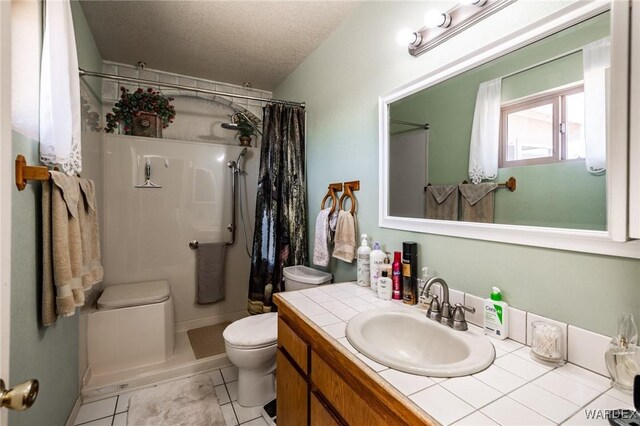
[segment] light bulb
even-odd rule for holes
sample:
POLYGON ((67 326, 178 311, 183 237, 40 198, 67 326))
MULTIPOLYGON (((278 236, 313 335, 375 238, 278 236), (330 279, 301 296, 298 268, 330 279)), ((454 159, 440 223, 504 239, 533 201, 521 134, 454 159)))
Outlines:
POLYGON ((425 26, 429 28, 434 28, 439 27, 446 28, 450 25, 451 21, 451 17, 447 13, 443 13, 435 10, 431 10, 426 13, 424 19, 425 26))
POLYGON ((406 28, 404 28, 397 33, 396 40, 399 46, 418 45, 420 39, 421 41, 421 36, 417 33, 410 30, 406 28))

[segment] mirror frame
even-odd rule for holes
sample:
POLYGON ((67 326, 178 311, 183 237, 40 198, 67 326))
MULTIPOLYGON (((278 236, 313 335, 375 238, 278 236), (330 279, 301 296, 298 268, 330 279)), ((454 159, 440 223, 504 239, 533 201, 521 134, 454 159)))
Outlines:
POLYGON ((630 25, 629 0, 596 0, 588 2, 576 2, 562 9, 554 15, 544 18, 490 44, 477 52, 454 61, 424 76, 379 97, 379 144, 380 189, 379 227, 385 228, 532 246, 633 258, 640 258, 640 240, 629 240, 628 235, 628 122, 628 80, 629 48, 628 38, 630 25), (611 9, 611 54, 610 121, 607 150, 607 231, 601 231, 516 225, 479 223, 390 216, 388 195, 389 183, 389 138, 390 104, 396 101, 497 58, 592 17, 611 9))

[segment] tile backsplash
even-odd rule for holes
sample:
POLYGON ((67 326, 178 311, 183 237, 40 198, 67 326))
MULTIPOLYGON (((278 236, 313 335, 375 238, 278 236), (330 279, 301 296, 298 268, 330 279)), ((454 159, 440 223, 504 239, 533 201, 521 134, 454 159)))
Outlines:
MULTIPOLYGON (((572 363, 602 375, 609 376, 604 360, 604 355, 612 338, 583 329, 529 312, 509 306, 509 338, 530 347, 532 338, 531 325, 534 321, 541 321, 559 326, 563 332, 562 347, 563 358, 572 363)), ((478 326, 483 327, 483 298, 451 289, 458 299, 462 295, 466 305, 475 308, 476 312, 472 314, 467 312, 466 317, 467 321, 478 326)))

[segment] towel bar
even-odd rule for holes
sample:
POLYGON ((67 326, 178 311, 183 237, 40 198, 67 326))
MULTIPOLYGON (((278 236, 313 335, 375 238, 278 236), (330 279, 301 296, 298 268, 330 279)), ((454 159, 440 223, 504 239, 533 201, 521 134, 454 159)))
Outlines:
POLYGON ((44 166, 28 166, 25 157, 19 154, 16 158, 15 163, 15 182, 18 189, 20 191, 24 190, 28 180, 38 180, 40 181, 49 180, 50 177, 48 168, 44 166))
MULTIPOLYGON (((500 188, 504 188, 509 189, 510 192, 514 192, 516 190, 517 184, 516 178, 512 176, 504 183, 499 183, 498 186, 500 188)), ((426 193, 428 185, 429 186, 431 186, 431 183, 428 183, 426 187, 423 188, 426 193)), ((463 184, 470 184, 465 179, 462 183, 463 184)))
POLYGON ((353 216, 356 210, 356 200, 354 195, 352 191, 358 191, 360 188, 360 181, 358 180, 356 181, 344 182, 345 191, 342 195, 339 200, 339 206, 341 211, 343 208, 343 200, 348 196, 351 201, 351 207, 350 212, 353 216))
MULTIPOLYGON (((45 166, 28 166, 25 157, 19 154, 16 158, 15 163, 15 182, 18 189, 20 191, 24 190, 28 180, 34 180, 45 181, 50 179, 50 170, 45 166)), ((53 171, 59 171, 56 166, 53 171)), ((78 173, 76 176, 79 178, 81 177, 78 173)))
POLYGON ((324 205, 328 198, 332 198, 332 203, 331 210, 329 215, 332 215, 335 211, 339 204, 339 201, 336 195, 336 191, 343 191, 343 183, 331 183, 328 187, 328 191, 324 197, 321 202, 321 210, 325 209, 324 205))

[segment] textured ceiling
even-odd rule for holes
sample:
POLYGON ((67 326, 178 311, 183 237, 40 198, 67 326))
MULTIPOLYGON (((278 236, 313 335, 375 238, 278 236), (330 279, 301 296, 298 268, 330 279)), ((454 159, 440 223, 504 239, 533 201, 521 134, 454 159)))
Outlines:
POLYGON ((357 1, 116 1, 82 0, 81 4, 103 59, 134 65, 143 60, 149 68, 242 85, 246 81, 258 89, 272 90, 291 72, 359 5, 357 1))

